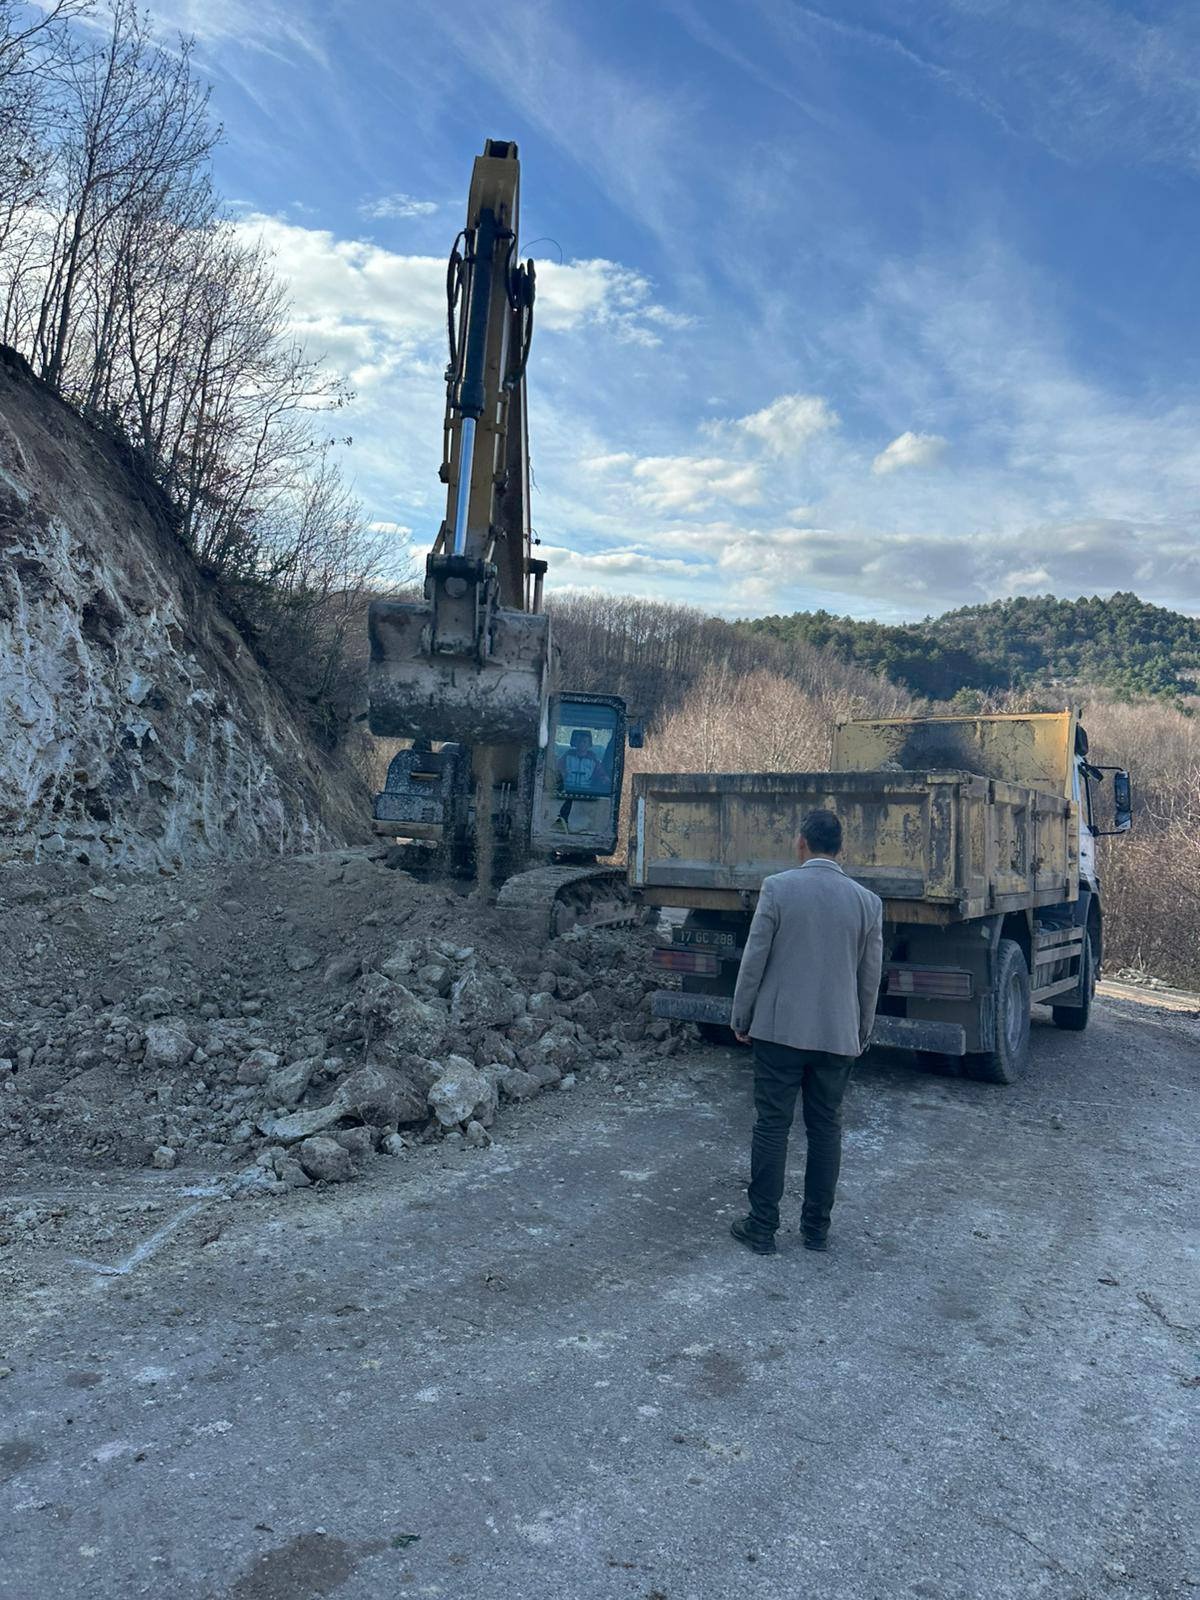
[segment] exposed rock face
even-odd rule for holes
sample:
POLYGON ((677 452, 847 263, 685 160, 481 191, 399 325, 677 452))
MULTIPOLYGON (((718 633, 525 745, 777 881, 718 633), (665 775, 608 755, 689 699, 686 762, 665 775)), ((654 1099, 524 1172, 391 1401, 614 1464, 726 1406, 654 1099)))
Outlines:
POLYGON ((85 858, 95 864, 172 865, 212 857, 310 849, 362 835, 363 800, 348 777, 329 768, 216 601, 171 529, 167 505, 152 486, 138 481, 119 449, 49 393, 0 345, 0 806, 0 859, 85 858))

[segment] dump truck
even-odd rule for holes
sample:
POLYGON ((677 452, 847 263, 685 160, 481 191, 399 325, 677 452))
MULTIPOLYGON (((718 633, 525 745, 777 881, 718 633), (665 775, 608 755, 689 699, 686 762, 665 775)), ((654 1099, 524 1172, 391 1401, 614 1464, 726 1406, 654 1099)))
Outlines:
POLYGON ((843 823, 843 869, 884 901, 885 960, 873 1044, 908 1048, 935 1058, 957 1057, 969 1075, 997 1083, 1011 1083, 1027 1066, 1032 1004, 1048 1004, 1058 1027, 1079 1032, 1086 1027, 1103 957, 1104 912, 1096 863, 1096 837, 1126 831, 1133 818, 1129 774, 1089 763, 1086 734, 1073 712, 843 721, 836 726, 830 772, 749 774, 637 774, 633 781, 628 880, 645 903, 659 909, 669 930, 651 956, 657 969, 675 984, 652 995, 654 1015, 727 1030, 738 966, 763 878, 795 866, 794 842, 804 815, 814 808, 832 809, 843 823))

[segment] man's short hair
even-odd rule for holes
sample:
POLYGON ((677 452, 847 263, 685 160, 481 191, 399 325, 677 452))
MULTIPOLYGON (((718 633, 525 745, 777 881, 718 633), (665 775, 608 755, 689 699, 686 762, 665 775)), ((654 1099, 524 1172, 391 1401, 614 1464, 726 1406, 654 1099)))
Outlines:
POLYGON ((806 815, 801 825, 800 832, 811 851, 820 854, 835 856, 842 850, 843 834, 841 822, 833 812, 827 809, 816 809, 806 815))

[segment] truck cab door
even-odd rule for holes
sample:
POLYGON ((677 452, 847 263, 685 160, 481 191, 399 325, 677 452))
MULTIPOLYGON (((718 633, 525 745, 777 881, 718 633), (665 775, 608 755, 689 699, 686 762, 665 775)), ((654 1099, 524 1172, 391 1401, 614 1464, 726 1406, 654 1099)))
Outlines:
POLYGON ((1093 888, 1096 884, 1096 847, 1092 811, 1091 796, 1085 769, 1086 763, 1083 758, 1077 756, 1074 763, 1073 786, 1073 797, 1076 803, 1079 821, 1079 879, 1093 888))
POLYGON ((617 842, 626 740, 626 715, 624 701, 615 696, 565 692, 551 696, 549 708, 549 738, 537 755, 532 812, 531 838, 535 851, 586 856, 611 855, 617 842))

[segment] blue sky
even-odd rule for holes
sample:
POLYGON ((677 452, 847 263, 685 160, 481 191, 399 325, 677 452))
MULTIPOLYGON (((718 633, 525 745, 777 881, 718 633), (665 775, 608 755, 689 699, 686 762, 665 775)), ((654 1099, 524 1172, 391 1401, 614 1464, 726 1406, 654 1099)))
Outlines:
POLYGON ((535 522, 558 582, 685 600, 730 616, 815 607, 899 619, 1011 593, 1136 591, 1158 602, 1200 611, 1200 374, 1195 289, 1200 238, 1200 6, 1072 0, 839 0, 817 7, 784 0, 610 0, 602 6, 555 0, 151 0, 161 24, 194 32, 226 134, 216 173, 245 228, 265 234, 291 287, 298 332, 348 374, 357 392, 347 465, 374 521, 409 531, 421 554, 438 527, 444 258, 462 217, 472 160, 487 137, 516 138, 522 151, 522 237, 539 261, 541 300, 530 374, 535 522))

